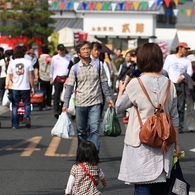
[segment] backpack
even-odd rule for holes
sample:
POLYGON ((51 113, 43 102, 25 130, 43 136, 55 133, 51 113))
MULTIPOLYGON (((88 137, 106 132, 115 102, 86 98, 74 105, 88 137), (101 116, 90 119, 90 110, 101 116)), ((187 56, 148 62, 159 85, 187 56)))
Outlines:
POLYGON ((161 152, 162 154, 166 154, 168 150, 167 149, 167 145, 171 144, 176 142, 176 133, 171 121, 171 120, 168 114, 164 112, 163 107, 164 105, 169 92, 171 82, 169 78, 168 83, 162 103, 157 106, 154 106, 140 78, 137 78, 138 81, 143 91, 150 102, 154 108, 154 111, 152 115, 148 118, 144 124, 142 122, 138 109, 136 108, 138 119, 140 124, 140 128, 139 137, 141 142, 150 146, 155 147, 161 147, 161 152))
POLYGON ((38 61, 39 61, 39 76, 41 80, 46 81, 50 81, 50 71, 51 57, 49 56, 41 56, 38 61))

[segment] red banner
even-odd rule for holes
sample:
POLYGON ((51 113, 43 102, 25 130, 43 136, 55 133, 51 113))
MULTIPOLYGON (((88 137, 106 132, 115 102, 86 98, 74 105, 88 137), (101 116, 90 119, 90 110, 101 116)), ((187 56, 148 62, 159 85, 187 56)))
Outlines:
POLYGON ((74 42, 75 46, 78 42, 85 40, 87 40, 88 34, 89 33, 81 32, 75 32, 74 35, 74 42))
POLYGON ((161 49, 161 50, 163 54, 163 58, 165 59, 169 54, 166 42, 164 41, 163 42, 159 42, 155 43, 158 44, 161 49))

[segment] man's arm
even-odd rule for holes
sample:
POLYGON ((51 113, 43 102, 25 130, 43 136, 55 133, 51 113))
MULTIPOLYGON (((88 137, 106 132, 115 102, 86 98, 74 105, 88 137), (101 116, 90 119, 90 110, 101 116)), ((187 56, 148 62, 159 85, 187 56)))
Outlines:
POLYGON ((53 82, 53 78, 54 64, 54 60, 53 57, 51 61, 50 72, 50 83, 52 86, 53 82))
POLYGON ((34 94, 34 82, 33 71, 29 71, 29 78, 31 90, 32 94, 34 94))

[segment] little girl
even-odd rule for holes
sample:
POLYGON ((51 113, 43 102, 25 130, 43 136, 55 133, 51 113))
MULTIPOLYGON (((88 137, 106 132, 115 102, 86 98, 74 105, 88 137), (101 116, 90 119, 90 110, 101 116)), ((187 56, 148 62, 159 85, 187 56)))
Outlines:
POLYGON ((101 180, 102 185, 105 187, 107 184, 104 178, 104 174, 98 165, 99 161, 98 153, 96 148, 94 144, 92 142, 88 141, 84 141, 82 142, 81 142, 77 150, 76 162, 72 167, 70 173, 69 179, 65 191, 65 195, 70 195, 68 194, 77 195, 100 195, 101 193, 97 190, 98 180, 101 180))

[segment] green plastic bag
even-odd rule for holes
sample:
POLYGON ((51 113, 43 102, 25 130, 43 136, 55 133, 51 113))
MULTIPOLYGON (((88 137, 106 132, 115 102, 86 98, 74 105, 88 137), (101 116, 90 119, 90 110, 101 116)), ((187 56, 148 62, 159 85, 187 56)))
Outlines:
POLYGON ((119 121, 114 107, 109 107, 107 110, 106 114, 105 115, 104 130, 104 135, 109 136, 119 136, 121 133, 121 129, 119 121))

